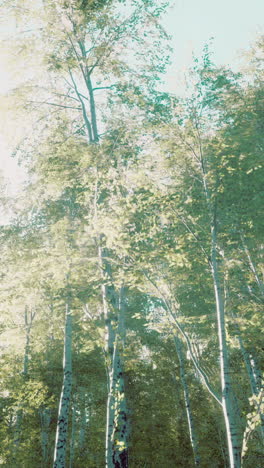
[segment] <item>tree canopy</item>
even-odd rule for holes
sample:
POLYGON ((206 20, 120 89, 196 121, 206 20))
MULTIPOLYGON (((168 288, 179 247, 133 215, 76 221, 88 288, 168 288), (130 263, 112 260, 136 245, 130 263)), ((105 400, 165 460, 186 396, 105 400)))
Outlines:
POLYGON ((8 221, 0 226, 1 244, 1 306, 0 463, 3 467, 106 468, 145 467, 199 467, 262 468, 264 453, 262 308, 264 301, 263 264, 263 97, 263 37, 259 38, 248 54, 246 66, 239 72, 214 65, 209 46, 205 46, 203 56, 195 59, 188 76, 190 93, 184 98, 161 90, 161 80, 171 59, 170 39, 160 22, 168 3, 156 0, 80 0, 8 1, 1 5, 2 12, 17 22, 16 33, 2 44, 12 56, 17 70, 21 67, 21 83, 5 97, 7 128, 15 124, 24 130, 13 137, 13 154, 27 169, 28 177, 18 199, 7 200, 4 183, 1 187, 1 204, 12 212, 8 221))

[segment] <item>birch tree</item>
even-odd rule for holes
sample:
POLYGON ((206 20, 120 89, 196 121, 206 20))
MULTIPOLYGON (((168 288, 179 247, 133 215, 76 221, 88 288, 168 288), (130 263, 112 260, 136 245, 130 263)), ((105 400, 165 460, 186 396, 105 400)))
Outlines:
POLYGON ((161 2, 89 2, 47 0, 43 2, 7 2, 1 7, 17 18, 17 41, 12 44, 17 63, 22 59, 33 71, 24 85, 9 94, 16 113, 31 129, 22 142, 17 142, 14 152, 28 167, 31 179, 17 204, 14 225, 1 229, 3 263, 1 300, 3 312, 1 330, 9 332, 14 315, 21 331, 21 302, 32 297, 39 313, 32 329, 27 324, 27 347, 4 354, 7 364, 13 356, 10 379, 4 366, 0 398, 0 432, 5 467, 11 462, 33 466, 34 456, 40 466, 51 462, 51 441, 55 438, 53 467, 74 466, 161 466, 177 464, 188 467, 212 463, 237 468, 241 466, 240 453, 243 432, 244 440, 242 462, 247 468, 260 453, 259 445, 254 446, 253 437, 261 423, 261 342, 257 329, 261 325, 260 312, 263 305, 262 246, 261 155, 263 151, 261 66, 255 67, 251 81, 243 82, 240 75, 225 69, 214 70, 207 49, 201 66, 196 62, 193 76, 196 80, 193 95, 184 100, 157 90, 158 81, 167 64, 166 34, 158 20, 166 6, 161 2), (17 408, 23 408, 18 453, 13 461, 11 452, 17 408), (249 409, 250 383, 254 394, 254 411, 249 409), (31 32, 21 32, 26 22, 33 23, 31 32), (28 379, 15 374, 23 367, 28 379), (175 335, 177 358, 170 332, 175 335))

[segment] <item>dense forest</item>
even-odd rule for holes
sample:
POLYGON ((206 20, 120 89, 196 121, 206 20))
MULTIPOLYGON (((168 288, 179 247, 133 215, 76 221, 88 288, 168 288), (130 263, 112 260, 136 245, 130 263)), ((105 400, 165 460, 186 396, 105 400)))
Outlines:
POLYGON ((195 59, 186 79, 186 97, 163 91, 162 80, 167 66, 173 59, 169 37, 161 22, 168 2, 156 0, 5 0, 0 7, 5 18, 16 23, 16 31, 5 43, 15 68, 25 79, 2 100, 13 146, 13 156, 26 168, 28 176, 19 197, 6 195, 5 181, 1 180, 1 205, 8 215, 0 227, 1 244, 0 345, 1 370, 0 393, 0 466, 8 468, 168 468, 172 467, 233 468, 262 468, 264 463, 263 340, 264 269, 263 214, 264 99, 263 60, 264 40, 261 36, 246 54, 240 72, 214 65, 209 45, 205 45, 203 56, 195 59))

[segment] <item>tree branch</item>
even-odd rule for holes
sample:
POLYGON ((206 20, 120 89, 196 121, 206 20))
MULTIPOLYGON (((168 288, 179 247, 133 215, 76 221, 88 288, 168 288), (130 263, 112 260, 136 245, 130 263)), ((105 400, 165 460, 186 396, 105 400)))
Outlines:
POLYGON ((112 86, 108 86, 98 87, 92 88, 93 91, 97 90, 106 89, 112 89, 112 88, 116 86, 114 85, 110 85, 112 86))
POLYGON ((158 293, 163 302, 163 308, 169 315, 173 320, 178 330, 181 334, 186 342, 187 348, 190 354, 191 359, 196 369, 203 381, 206 387, 209 392, 222 408, 222 403, 220 398, 216 392, 213 389, 208 379, 207 375, 200 366, 193 352, 191 342, 187 334, 182 327, 179 322, 172 310, 166 298, 154 282, 143 269, 142 272, 143 274, 154 287, 158 293))
POLYGON ((205 250, 200 240, 183 218, 178 214, 174 208, 172 208, 172 210, 176 215, 181 222, 185 227, 192 235, 197 242, 208 263, 210 267, 212 266, 210 257, 205 250))
POLYGON ((62 108, 66 108, 78 110, 82 110, 81 107, 77 107, 69 106, 53 103, 46 101, 27 101, 34 104, 45 104, 58 107, 62 108))

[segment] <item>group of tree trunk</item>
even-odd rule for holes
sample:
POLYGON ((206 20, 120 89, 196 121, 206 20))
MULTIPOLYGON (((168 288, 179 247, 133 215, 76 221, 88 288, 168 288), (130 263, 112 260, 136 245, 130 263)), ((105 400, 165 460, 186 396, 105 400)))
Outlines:
POLYGON ((160 20, 167 4, 156 0, 123 2, 111 1, 46 0, 35 5, 17 0, 3 4, 4 13, 17 21, 17 38, 7 44, 19 65, 21 61, 31 67, 32 72, 19 87, 9 93, 10 116, 23 121, 28 133, 16 145, 14 153, 27 168, 28 179, 17 200, 2 201, 13 209, 10 221, 1 226, 2 288, 1 298, 2 378, 0 389, 0 412, 1 466, 70 468, 87 467, 201 467, 260 468, 263 464, 264 419, 263 410, 261 316, 264 300, 263 269, 263 148, 263 68, 259 57, 263 51, 263 38, 259 39, 249 55, 246 70, 240 73, 214 66, 207 46, 202 59, 196 60, 189 77, 189 95, 185 99, 163 91, 159 78, 168 64, 169 40, 160 20), (25 23, 33 26, 24 32, 25 23))

